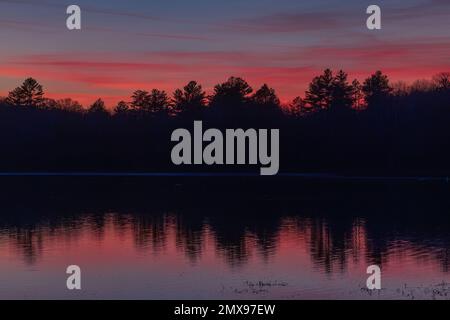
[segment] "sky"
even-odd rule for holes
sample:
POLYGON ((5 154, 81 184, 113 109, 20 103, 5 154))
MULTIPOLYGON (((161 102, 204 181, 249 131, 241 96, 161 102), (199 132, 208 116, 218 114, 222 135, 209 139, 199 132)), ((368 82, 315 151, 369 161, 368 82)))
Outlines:
POLYGON ((430 79, 432 75, 442 71, 450 71, 450 0, 444 0, 269 0, 190 0, 125 0, 69 0, 0 0, 0 96, 5 96, 30 75, 43 84, 47 97, 61 99, 69 96, 87 106, 101 96, 111 108, 120 100, 129 101, 133 91, 157 88, 170 93, 195 79, 211 94, 215 84, 223 82, 230 76, 242 76, 256 89, 265 82, 273 87, 284 103, 298 96, 303 96, 309 81, 326 68, 342 69, 348 72, 350 77, 362 80, 378 69, 389 75, 392 81, 411 82, 416 79, 430 79), (72 4, 80 5, 82 17, 82 30, 70 31, 66 28, 66 7, 72 4), (366 26, 366 8, 372 4, 380 5, 382 12, 382 30, 368 30, 366 26))

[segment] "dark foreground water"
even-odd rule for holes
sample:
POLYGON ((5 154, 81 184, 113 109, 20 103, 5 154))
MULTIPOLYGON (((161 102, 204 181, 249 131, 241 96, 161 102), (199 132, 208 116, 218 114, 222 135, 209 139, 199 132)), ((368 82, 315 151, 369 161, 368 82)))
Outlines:
POLYGON ((256 180, 250 182, 246 179, 223 181, 217 178, 213 181, 191 178, 185 179, 144 179, 2 178, 0 190, 0 298, 53 299, 111 299, 343 299, 450 299, 450 189, 447 183, 385 183, 379 182, 339 183, 315 182, 292 179, 288 181, 256 180), (382 269, 382 290, 375 293, 366 290, 366 267, 377 263, 382 269), (66 290, 66 266, 78 264, 82 271, 82 291, 66 290))

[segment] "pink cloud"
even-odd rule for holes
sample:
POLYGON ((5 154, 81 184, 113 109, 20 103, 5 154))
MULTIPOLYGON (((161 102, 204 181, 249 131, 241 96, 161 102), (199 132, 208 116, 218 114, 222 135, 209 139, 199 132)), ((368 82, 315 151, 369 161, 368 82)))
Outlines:
POLYGON ((344 69, 352 76, 362 80, 378 68, 392 77, 393 81, 400 80, 410 81, 421 78, 429 78, 437 72, 448 70, 448 52, 450 52, 450 42, 443 38, 416 39, 415 41, 391 42, 377 40, 372 37, 362 37, 356 44, 349 46, 320 45, 301 47, 282 47, 277 49, 232 51, 219 50, 213 51, 185 51, 181 50, 135 53, 86 52, 27 55, 11 58, 0 65, 0 78, 15 79, 9 88, 0 87, 0 93, 4 95, 15 86, 17 81, 29 76, 33 76, 43 83, 49 96, 61 96, 65 94, 84 103, 89 103, 92 97, 104 97, 113 103, 117 100, 128 100, 132 92, 137 89, 149 90, 153 88, 163 89, 170 93, 176 88, 181 87, 191 80, 198 80, 210 94, 214 85, 225 80, 231 75, 244 77, 254 88, 266 83, 275 88, 283 101, 287 101, 298 95, 303 95, 311 79, 325 68, 344 69))

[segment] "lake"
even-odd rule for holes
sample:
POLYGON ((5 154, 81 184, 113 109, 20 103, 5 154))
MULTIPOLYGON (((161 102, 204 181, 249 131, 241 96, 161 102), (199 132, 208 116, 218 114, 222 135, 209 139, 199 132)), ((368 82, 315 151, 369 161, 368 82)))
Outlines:
POLYGON ((450 299, 450 186, 443 182, 380 181, 332 182, 318 179, 242 177, 188 177, 18 177, 0 177, 0 299, 450 299), (382 290, 372 292, 366 289, 367 267, 374 264, 379 265, 382 271, 382 290), (68 265, 79 265, 82 271, 82 290, 67 290, 66 285, 68 265))

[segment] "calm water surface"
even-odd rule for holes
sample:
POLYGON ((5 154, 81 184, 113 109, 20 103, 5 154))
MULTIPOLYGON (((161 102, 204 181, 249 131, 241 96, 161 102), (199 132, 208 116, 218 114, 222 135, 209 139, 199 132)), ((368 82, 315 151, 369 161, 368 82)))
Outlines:
POLYGON ((238 199, 232 194, 215 196, 213 201, 205 201, 206 194, 181 201, 149 191, 138 197, 133 190, 120 186, 120 193, 88 187, 78 186, 70 189, 45 187, 28 190, 21 196, 19 187, 3 196, 0 225, 0 298, 77 299, 81 298, 120 299, 304 299, 446 299, 450 298, 450 219, 446 186, 437 193, 414 189, 398 192, 396 186, 362 193, 356 190, 319 192, 300 192, 286 197, 247 197, 238 199), (382 267, 382 290, 376 294, 365 291, 366 267, 376 263, 382 267), (82 291, 66 290, 66 266, 77 264, 82 268, 82 291))

